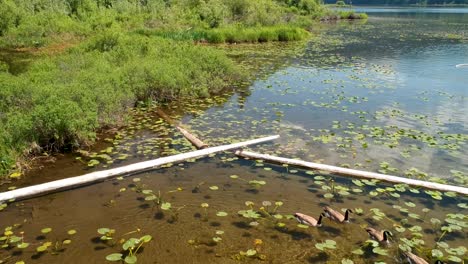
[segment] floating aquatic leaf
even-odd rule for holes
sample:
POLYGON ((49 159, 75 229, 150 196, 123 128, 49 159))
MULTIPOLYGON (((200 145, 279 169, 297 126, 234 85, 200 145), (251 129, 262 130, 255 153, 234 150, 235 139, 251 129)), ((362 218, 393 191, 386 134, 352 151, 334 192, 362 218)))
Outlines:
POLYGON ((353 250, 352 253, 358 255, 363 255, 364 253, 364 252, 360 247, 359 249, 353 250))
POLYGON ((68 239, 66 240, 65 240, 62 242, 64 245, 71 244, 72 241, 68 239))
POLYGON ((165 202, 161 204, 161 209, 163 210, 167 210, 171 209, 171 203, 167 202, 165 202))
POLYGON ((47 250, 47 246, 43 245, 42 245, 36 248, 37 253, 38 252, 43 252, 47 250))
POLYGON ((458 263, 462 262, 462 259, 458 258, 460 257, 454 256, 450 256, 447 258, 449 261, 458 262, 458 263))
POLYGON ((228 215, 228 213, 221 211, 220 211, 215 214, 218 216, 223 217, 228 215))
POLYGON ((438 258, 442 258, 443 256, 443 252, 437 249, 432 249, 431 253, 432 255, 432 257, 438 258))
POLYGON ((77 231, 73 229, 69 230, 67 232, 68 235, 73 235, 77 233, 77 231))
POLYGON ((202 208, 206 208, 210 206, 209 205, 208 203, 202 203, 201 206, 202 208))
POLYGON ((309 228, 309 226, 302 224, 300 224, 296 225, 300 228, 307 229, 309 228))
POLYGON ((230 175, 230 178, 235 179, 239 178, 239 176, 237 175, 230 175))
POLYGON ((219 189, 218 186, 210 186, 209 189, 214 190, 218 190, 219 189))
POLYGON ((224 231, 222 230, 216 230, 216 232, 214 232, 218 235, 220 235, 224 234, 224 231))
POLYGON ((253 221, 249 223, 249 225, 255 227, 259 225, 260 224, 256 221, 253 221))
POLYGON ((17 245, 17 247, 21 249, 27 248, 29 245, 29 243, 23 242, 17 245))
POLYGON ((125 262, 125 263, 129 264, 133 264, 137 262, 137 258, 136 255, 130 255, 126 256, 124 260, 125 262))
POLYGON ((251 209, 247 210, 244 210, 238 211, 238 215, 239 214, 246 218, 260 218, 261 216, 261 215, 251 209))
POLYGON ((151 241, 152 237, 153 236, 148 235, 144 235, 146 236, 142 236, 139 240, 144 242, 146 243, 150 241, 151 241))
POLYGON ((253 256, 257 254, 257 251, 253 249, 250 249, 246 251, 246 255, 249 256, 253 256))
POLYGON ((377 254, 382 255, 388 255, 388 251, 384 249, 383 249, 380 247, 374 247, 372 251, 377 254))
POLYGON ((46 234, 52 231, 52 228, 45 228, 41 230, 41 233, 46 234))
POLYGON ((341 262, 343 264, 354 264, 354 262, 352 260, 348 259, 342 259, 341 262))
POLYGON ((11 174, 8 176, 11 178, 18 178, 22 176, 23 175, 19 172, 15 172, 11 174))
POLYGON ((251 180, 250 182, 249 180, 249 184, 256 185, 264 185, 267 183, 264 181, 251 180))
POLYGON ((221 241, 223 239, 220 237, 213 237, 212 240, 217 243, 221 241))

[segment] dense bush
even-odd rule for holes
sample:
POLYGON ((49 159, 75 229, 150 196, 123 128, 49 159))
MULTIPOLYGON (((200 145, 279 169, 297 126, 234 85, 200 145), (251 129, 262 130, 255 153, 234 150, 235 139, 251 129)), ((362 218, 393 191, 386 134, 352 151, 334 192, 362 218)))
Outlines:
POLYGON ((61 54, 36 61, 27 71, 17 75, 8 74, 8 66, 0 62, 0 174, 8 170, 18 156, 42 147, 46 149, 59 149, 66 145, 77 146, 93 140, 96 129, 101 126, 120 123, 127 109, 133 106, 137 101, 150 99, 164 101, 204 96, 214 93, 227 85, 226 79, 232 79, 239 75, 239 71, 223 53, 208 47, 194 46, 192 42, 170 40, 193 40, 217 43, 284 41, 297 40, 307 37, 308 33, 299 27, 309 27, 313 20, 324 14, 320 0, 162 0, 155 1, 136 0, 0 0, 0 48, 39 47, 52 43, 83 43, 61 54))
POLYGON ((33 145, 40 145, 47 149, 59 149, 66 145, 76 146, 93 140, 96 129, 101 126, 120 123, 127 110, 140 100, 152 99, 158 101, 162 101, 205 96, 225 88, 229 80, 239 76, 239 71, 223 53, 211 48, 198 46, 188 43, 138 35, 129 35, 111 31, 95 37, 66 53, 54 58, 44 58, 31 65, 28 71, 17 76, 4 72, 0 73, 0 147, 3 163, 10 165, 14 160, 14 156, 33 145))
POLYGON ((252 27, 281 25, 293 23, 303 25, 305 20, 309 25, 311 19, 320 17, 322 10, 319 0, 258 0, 254 1, 242 0, 183 0, 151 1, 112 0, 4 0, 0 6, 0 37, 0 46, 20 47, 43 46, 64 36, 67 41, 72 37, 86 37, 111 28, 119 28, 124 31, 131 29, 157 28, 172 31, 191 29, 199 29, 221 28, 235 26, 252 27))

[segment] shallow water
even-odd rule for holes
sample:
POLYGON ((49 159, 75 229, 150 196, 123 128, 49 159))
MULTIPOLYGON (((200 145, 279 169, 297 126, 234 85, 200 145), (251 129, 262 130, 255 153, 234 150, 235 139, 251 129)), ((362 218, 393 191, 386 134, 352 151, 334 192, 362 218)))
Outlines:
MULTIPOLYGON (((404 263, 400 247, 406 250, 409 243, 415 253, 433 261, 439 255, 456 263, 466 259, 467 198, 399 185, 358 181, 325 173, 238 159, 229 152, 117 180, 10 204, 0 212, 0 228, 16 225, 12 232, 31 245, 22 250, 12 247, 0 250, 0 262, 13 263, 22 259, 27 263, 106 263, 105 256, 122 251, 119 239, 152 235, 153 239, 138 252, 138 263, 340 263, 346 259, 359 263, 404 263), (322 227, 304 229, 290 216, 298 211, 317 217, 325 204, 339 210, 353 208, 350 224, 338 224, 325 219, 322 227), (365 225, 393 232, 393 244, 380 247, 386 255, 375 253, 366 243, 365 225), (115 229, 114 246, 101 242, 97 229, 104 227, 115 229), (172 204, 169 211, 151 201, 146 201, 148 190, 162 194, 161 201, 172 204), (327 240, 335 241, 336 249, 321 250, 316 247, 327 240), (37 253, 35 248, 48 241, 53 242, 47 253, 37 253), (237 211, 252 209, 256 218, 243 217, 237 211), (251 257, 240 254, 250 249, 258 252, 251 257), (42 234, 41 229, 51 227, 51 233, 42 234), (78 231, 74 236, 66 233, 71 229, 78 231), (284 203, 275 210, 275 201, 284 203), (69 238, 72 244, 60 244, 69 238), (139 228, 140 232, 124 235, 139 228), (262 206, 266 200, 273 205, 262 206)), ((437 177, 453 183, 466 185, 467 162, 466 137, 467 89, 468 71, 454 65, 468 62, 467 20, 440 13, 434 17, 408 17, 400 12, 383 12, 371 16, 367 23, 341 23, 324 26, 309 43, 224 46, 231 55, 258 74, 230 92, 209 99, 168 106, 165 110, 212 146, 277 133, 281 135, 281 140, 251 147, 254 151, 270 153, 404 176, 424 178, 437 177)), ((78 160, 72 154, 57 158, 56 162, 42 163, 45 169, 33 172, 26 178, 1 186, 2 190, 12 185, 23 186, 188 151, 194 150, 172 127, 156 117, 152 109, 136 109, 132 125, 104 141, 78 160), (100 161, 98 165, 88 167, 92 160, 100 161)))

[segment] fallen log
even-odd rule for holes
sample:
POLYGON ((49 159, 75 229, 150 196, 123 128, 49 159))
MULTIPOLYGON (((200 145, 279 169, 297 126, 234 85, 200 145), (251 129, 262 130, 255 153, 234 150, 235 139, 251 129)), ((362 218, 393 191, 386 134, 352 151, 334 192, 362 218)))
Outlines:
POLYGON ((157 109, 156 113, 168 123, 173 125, 182 133, 184 137, 188 140, 198 149, 203 149, 208 147, 208 145, 203 142, 195 136, 193 135, 185 129, 177 122, 176 122, 168 116, 165 112, 160 109, 157 109))
POLYGON ((150 170, 166 164, 173 163, 204 156, 218 152, 226 151, 240 148, 246 146, 273 140, 279 138, 279 135, 266 137, 222 146, 213 147, 175 155, 137 163, 121 167, 103 171, 98 171, 80 176, 68 178, 28 187, 18 189, 6 192, 0 193, 0 202, 12 200, 18 200, 46 194, 49 193, 69 189, 102 181, 118 176, 126 176, 144 171, 150 170))
POLYGON ((458 193, 468 195, 468 188, 431 182, 400 177, 371 172, 362 171, 351 169, 316 163, 308 162, 300 160, 284 158, 270 155, 241 150, 239 150, 234 153, 241 157, 252 159, 259 159, 271 162, 296 166, 300 167, 326 171, 336 174, 344 175, 362 178, 382 180, 383 181, 395 183, 402 183, 414 186, 441 191, 449 191, 458 193))
MULTIPOLYGON (((351 169, 328 165, 309 162, 293 159, 284 158, 270 155, 257 153, 243 150, 238 150, 234 153, 240 157, 251 159, 259 159, 274 163, 285 164, 306 168, 327 171, 336 174, 361 178, 374 179, 395 183, 404 183, 413 186, 442 191, 450 191, 467 195, 468 193, 468 188, 461 187, 437 183, 424 181, 377 173, 362 171, 351 169)), ((183 135, 198 148, 201 148, 191 139, 204 143, 194 135, 184 129, 183 135)), ((171 124, 175 124, 162 110, 158 110, 158 114, 167 122, 171 124)))

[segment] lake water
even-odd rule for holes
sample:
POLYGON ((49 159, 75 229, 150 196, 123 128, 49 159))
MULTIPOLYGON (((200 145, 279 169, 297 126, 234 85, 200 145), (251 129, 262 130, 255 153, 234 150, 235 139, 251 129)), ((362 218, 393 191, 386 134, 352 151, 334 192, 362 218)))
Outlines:
MULTIPOLYGON (((457 263, 467 259, 467 197, 404 186, 358 180, 257 161, 238 159, 229 152, 130 177, 11 204, 0 212, 0 229, 11 225, 14 234, 30 244, 24 251, 12 246, 0 251, 0 262, 13 263, 22 259, 27 263, 105 263, 105 257, 112 253, 124 253, 118 240, 150 235, 154 238, 137 252, 139 263, 405 263, 401 249, 408 250, 432 262, 438 258, 457 263), (298 211, 317 217, 326 204, 338 210, 349 208, 354 210, 349 224, 338 224, 325 219, 322 227, 304 229, 290 216, 298 211), (367 242, 366 225, 393 232, 392 244, 374 248, 367 242), (114 244, 101 241, 97 228, 115 228, 114 244), (36 248, 51 241, 46 253, 37 253, 36 248), (66 233, 71 229, 78 231, 74 236, 66 233), (155 204, 159 197, 165 205, 155 204)), ((468 63, 468 9, 361 8, 371 16, 368 21, 340 22, 313 28, 316 36, 306 43, 222 46, 232 57, 257 74, 231 91, 209 99, 166 106, 166 110, 211 146, 278 133, 282 138, 272 143, 250 147, 253 151, 408 177, 447 182, 467 187, 468 68, 455 68, 457 64, 468 63)), ((23 186, 149 159, 194 149, 171 126, 162 122, 151 109, 135 110, 134 122, 116 137, 98 145, 92 158, 82 158, 84 164, 93 158, 102 163, 91 169, 69 154, 52 163, 42 163, 46 168, 12 184, 23 186)))

